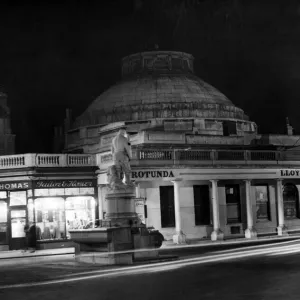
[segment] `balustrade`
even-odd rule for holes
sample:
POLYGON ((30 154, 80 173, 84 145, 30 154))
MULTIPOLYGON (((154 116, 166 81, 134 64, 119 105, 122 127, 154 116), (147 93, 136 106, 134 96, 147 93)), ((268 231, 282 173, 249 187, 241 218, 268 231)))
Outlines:
MULTIPOLYGON (((281 164, 285 164, 290 161, 294 164, 300 163, 300 151, 278 151, 236 150, 216 150, 194 149, 137 149, 133 149, 134 155, 132 160, 135 165, 136 160, 141 162, 137 163, 142 166, 144 161, 148 160, 153 161, 154 165, 156 160, 159 166, 167 162, 173 164, 178 164, 190 161, 197 164, 197 161, 209 164, 222 164, 222 161, 227 164, 231 162, 248 165, 252 162, 264 164, 281 164)), ((0 169, 11 169, 31 167, 64 167, 95 166, 100 165, 106 166, 112 162, 112 156, 110 152, 98 154, 30 154, 0 156, 0 169)), ((150 163, 145 162, 146 165, 150 163)))
POLYGON ((139 155, 139 159, 142 160, 172 160, 173 158, 173 150, 140 150, 139 155))
POLYGON ((274 151, 250 151, 250 160, 257 161, 273 161, 277 160, 276 153, 278 152, 274 151))
POLYGON ((242 161, 245 160, 245 151, 232 151, 224 150, 220 150, 218 151, 217 152, 217 160, 234 160, 234 161, 238 160, 242 161))

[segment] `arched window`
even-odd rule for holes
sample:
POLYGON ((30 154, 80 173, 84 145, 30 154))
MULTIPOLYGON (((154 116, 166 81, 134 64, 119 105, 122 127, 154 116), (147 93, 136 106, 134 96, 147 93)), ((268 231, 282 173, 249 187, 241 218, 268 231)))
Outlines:
POLYGON ((299 216, 299 198, 298 191, 297 187, 294 184, 288 183, 284 185, 283 190, 283 194, 284 212, 284 216, 287 218, 298 218, 299 216))

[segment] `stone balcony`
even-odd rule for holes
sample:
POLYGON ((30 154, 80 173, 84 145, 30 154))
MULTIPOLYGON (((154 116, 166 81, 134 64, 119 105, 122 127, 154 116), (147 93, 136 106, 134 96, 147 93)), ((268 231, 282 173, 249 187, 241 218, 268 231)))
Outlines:
MULTIPOLYGON (((131 163, 132 167, 139 167, 182 166, 229 166, 227 165, 264 167, 275 166, 300 166, 300 151, 263 151, 241 150, 227 150, 167 149, 133 149, 133 157, 131 163)), ((25 154, 0 156, 0 169, 14 169, 38 167, 42 168, 49 167, 93 167, 100 166, 100 169, 105 170, 108 166, 112 165, 112 156, 110 152, 95 154, 25 154)))
POLYGON ((95 166, 95 156, 90 154, 41 154, 29 153, 31 154, 8 155, 4 156, 0 156, 0 169, 14 169, 23 168, 42 167, 40 168, 47 167, 80 167, 95 166))
MULTIPOLYGON (((141 167, 180 166, 211 166, 249 166, 258 167, 281 166, 300 166, 300 151, 261 151, 239 150, 193 150, 189 149, 185 150, 179 149, 133 149, 133 157, 131 163, 132 167, 141 167)), ((106 153, 96 154, 96 161, 99 166, 100 164, 100 169, 105 169, 112 164, 112 156, 110 152, 104 152, 106 153)))

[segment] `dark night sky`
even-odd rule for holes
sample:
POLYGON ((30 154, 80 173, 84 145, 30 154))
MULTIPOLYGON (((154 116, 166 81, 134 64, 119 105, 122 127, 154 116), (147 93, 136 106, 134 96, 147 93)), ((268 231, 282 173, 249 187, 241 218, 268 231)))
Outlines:
POLYGON ((197 1, 161 0, 111 0, 98 2, 88 1, 51 4, 44 2, 0 4, 0 34, 1 38, 0 53, 0 88, 8 94, 8 100, 11 110, 13 131, 17 136, 17 152, 51 152, 53 126, 62 124, 66 107, 73 109, 74 116, 78 116, 92 101, 106 89, 120 79, 120 60, 123 56, 143 50, 155 43, 159 44, 161 50, 178 50, 192 53, 195 58, 195 70, 197 75, 223 92, 234 104, 243 109, 250 118, 258 124, 260 133, 283 133, 286 116, 288 116, 297 133, 300 133, 300 71, 300 0, 218 0, 201 0, 197 1))

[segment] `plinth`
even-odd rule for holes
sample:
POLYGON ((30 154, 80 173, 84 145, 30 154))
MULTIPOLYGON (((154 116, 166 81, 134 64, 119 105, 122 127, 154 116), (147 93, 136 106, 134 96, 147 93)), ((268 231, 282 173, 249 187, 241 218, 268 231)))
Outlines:
POLYGON ((121 189, 115 189, 108 192, 106 196, 107 205, 107 209, 105 217, 105 220, 110 222, 110 226, 119 227, 128 227, 126 226, 134 227, 140 225, 139 219, 135 209, 135 186, 127 186, 121 189))

